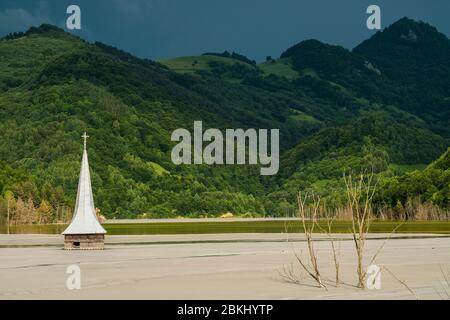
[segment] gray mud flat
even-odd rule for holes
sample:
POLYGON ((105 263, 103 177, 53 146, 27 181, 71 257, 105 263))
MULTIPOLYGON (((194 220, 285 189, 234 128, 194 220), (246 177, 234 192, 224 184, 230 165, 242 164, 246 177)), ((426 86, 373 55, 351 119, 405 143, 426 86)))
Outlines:
MULTIPOLYGON (((344 240, 340 242, 342 278, 344 284, 337 288, 333 285, 334 269, 330 244, 324 235, 317 235, 316 247, 323 277, 328 280, 328 290, 318 288, 306 275, 301 273, 292 250, 305 253, 306 245, 302 235, 268 234, 223 234, 219 235, 142 236, 111 236, 107 238, 107 249, 103 251, 63 251, 61 236, 29 235, 0 235, 0 299, 418 299, 439 299, 446 297, 445 290, 450 294, 450 289, 444 281, 441 269, 450 268, 450 238, 446 237, 423 235, 397 235, 388 241, 376 260, 377 265, 388 268, 396 277, 382 271, 382 290, 363 290, 353 287, 356 283, 355 263, 356 259, 354 245, 347 235, 336 235, 344 240), (81 267, 81 290, 67 290, 67 267, 74 264, 81 267), (292 263, 302 284, 294 284, 284 281, 280 274, 292 263)), ((375 234, 367 242, 367 261, 385 241, 383 235, 375 234)))

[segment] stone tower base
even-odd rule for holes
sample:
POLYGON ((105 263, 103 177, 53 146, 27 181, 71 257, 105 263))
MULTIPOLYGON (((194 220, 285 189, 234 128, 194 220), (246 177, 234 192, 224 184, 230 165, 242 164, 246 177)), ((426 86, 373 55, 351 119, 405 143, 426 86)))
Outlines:
POLYGON ((84 234, 82 235, 65 235, 64 248, 66 250, 104 250, 104 242, 105 234, 84 234))

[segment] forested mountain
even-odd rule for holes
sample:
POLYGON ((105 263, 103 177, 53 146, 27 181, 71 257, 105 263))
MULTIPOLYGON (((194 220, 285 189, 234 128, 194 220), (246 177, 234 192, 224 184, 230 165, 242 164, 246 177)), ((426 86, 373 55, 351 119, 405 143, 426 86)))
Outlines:
POLYGON ((450 137, 450 42, 447 37, 425 22, 416 22, 407 18, 403 18, 381 32, 376 33, 373 37, 365 41, 355 48, 354 52, 367 58, 374 63, 381 72, 395 86, 400 98, 396 102, 401 108, 416 114, 428 122, 432 129, 450 137))
MULTIPOLYGON (((338 203, 342 189, 342 172, 372 168, 384 183, 377 201, 396 210, 397 201, 405 203, 408 197, 425 193, 420 190, 409 193, 396 193, 387 186, 393 181, 406 181, 405 172, 424 167, 441 156, 449 146, 450 92, 450 40, 429 25, 404 18, 361 44, 352 51, 313 40, 304 41, 288 49, 277 59, 268 58, 265 63, 257 65, 250 59, 236 53, 210 53, 197 57, 185 57, 158 62, 140 59, 120 50, 101 43, 88 43, 53 26, 43 25, 25 32, 8 35, 0 41, 0 187, 0 215, 12 193, 15 205, 25 211, 42 210, 54 219, 61 219, 61 210, 69 213, 74 201, 82 149, 81 134, 86 130, 91 137, 88 144, 96 204, 107 217, 140 217, 213 216, 229 212, 238 215, 283 215, 292 213, 297 190, 313 190, 338 203), (256 166, 175 166, 169 157, 174 143, 170 141, 171 132, 178 128, 192 129, 194 120, 202 120, 205 128, 280 128, 281 170, 275 177, 261 177, 256 166)), ((446 208, 449 202, 447 167, 440 170, 439 187, 428 189, 424 200, 446 208)), ((426 167, 422 175, 432 170, 426 167)))

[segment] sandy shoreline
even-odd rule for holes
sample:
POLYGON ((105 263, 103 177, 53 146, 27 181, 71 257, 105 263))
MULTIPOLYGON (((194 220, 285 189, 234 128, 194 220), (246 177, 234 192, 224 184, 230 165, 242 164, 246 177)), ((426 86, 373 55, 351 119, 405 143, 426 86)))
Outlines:
MULTIPOLYGON (((293 242, 286 242, 286 234, 222 234, 214 235, 111 236, 107 237, 107 250, 83 252, 78 251, 68 252, 61 250, 62 238, 57 235, 0 235, 0 299, 238 299, 417 299, 441 299, 445 285, 440 267, 450 267, 450 238, 431 235, 397 235, 388 241, 376 261, 378 265, 386 267, 409 286, 413 293, 387 272, 382 273, 382 290, 361 290, 351 286, 356 283, 354 246, 352 241, 340 241, 342 277, 345 283, 336 289, 329 280, 328 291, 317 288, 304 274, 301 285, 288 283, 281 278, 280 272, 292 263, 297 268, 292 250, 306 252, 306 244, 301 234, 288 235, 293 242), (82 273, 82 290, 69 291, 66 287, 67 267, 73 264, 79 265, 82 273), (24 245, 37 247, 19 247, 24 245)), ((317 235, 316 247, 323 277, 330 280, 335 277, 330 246, 324 235, 317 235)), ((376 234, 367 243, 368 256, 373 255, 385 241, 380 238, 384 235, 376 234)), ((348 240, 348 235, 335 235, 348 240)))

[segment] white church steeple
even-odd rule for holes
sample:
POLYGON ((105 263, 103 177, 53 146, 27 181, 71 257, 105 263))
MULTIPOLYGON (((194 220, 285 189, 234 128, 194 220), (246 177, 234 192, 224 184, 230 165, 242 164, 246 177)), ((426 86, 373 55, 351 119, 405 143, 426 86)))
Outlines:
POLYGON ((97 218, 94 204, 89 167, 87 151, 86 145, 88 136, 85 132, 82 137, 84 140, 84 147, 81 168, 78 186, 77 196, 73 219, 67 229, 61 234, 66 235, 83 235, 106 234, 106 230, 102 227, 97 218))

